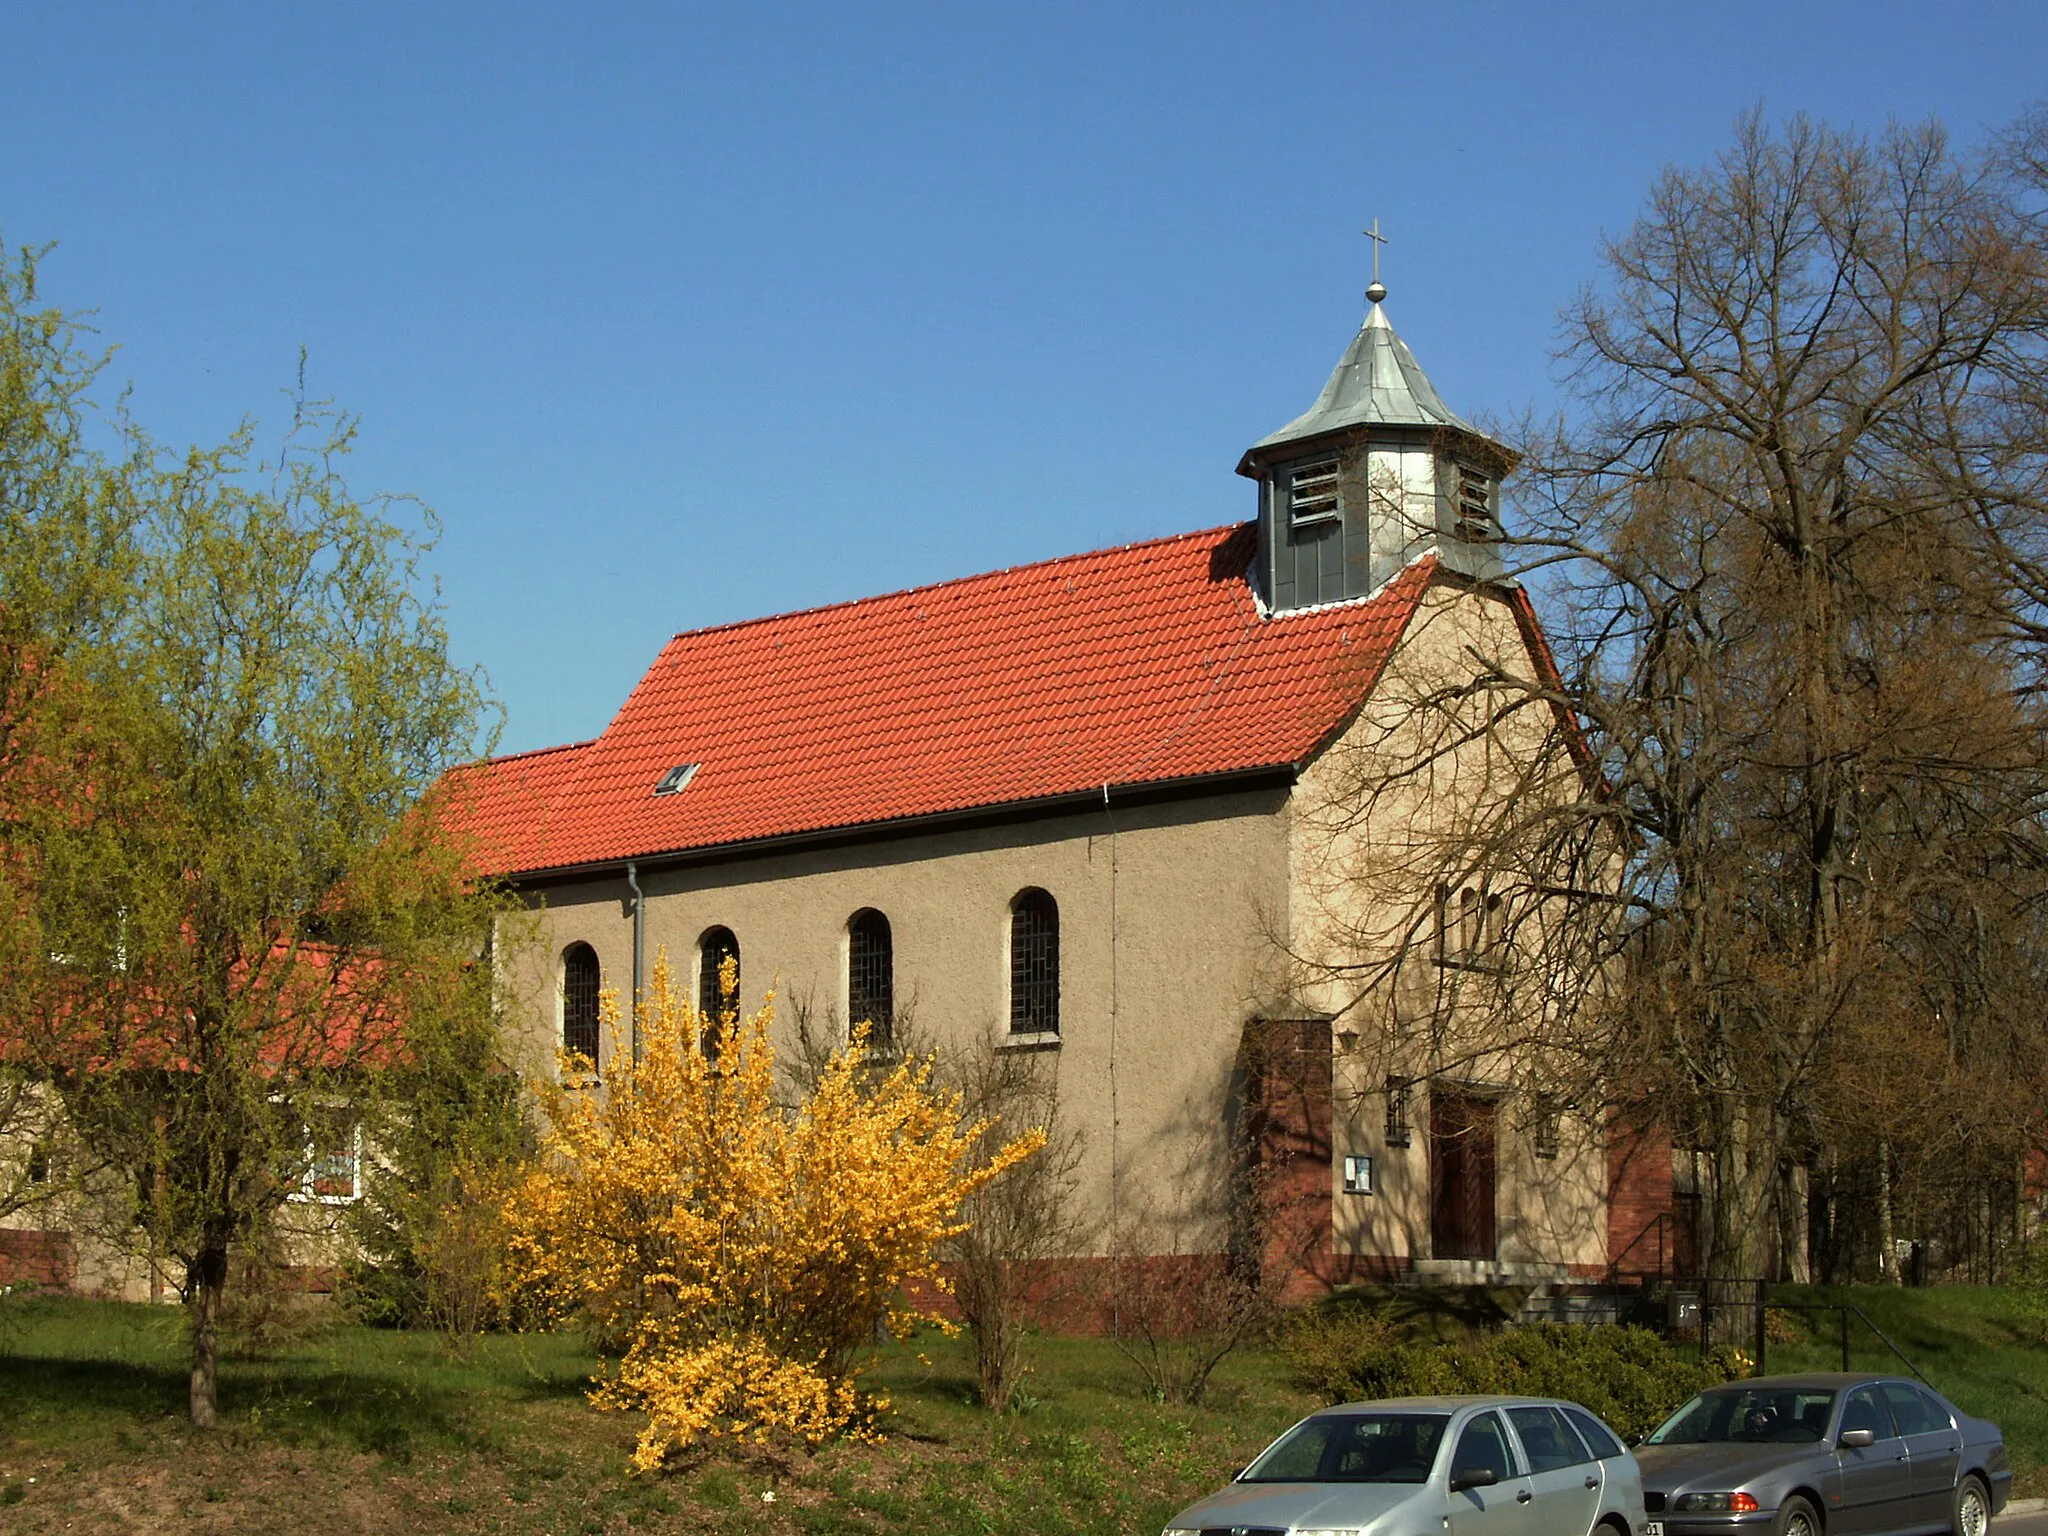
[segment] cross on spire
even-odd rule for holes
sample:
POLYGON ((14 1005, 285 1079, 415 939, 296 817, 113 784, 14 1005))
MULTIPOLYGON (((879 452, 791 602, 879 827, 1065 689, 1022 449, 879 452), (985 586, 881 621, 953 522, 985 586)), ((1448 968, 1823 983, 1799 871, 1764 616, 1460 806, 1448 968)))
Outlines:
POLYGON ((1373 281, 1365 293, 1369 301, 1376 304, 1385 298, 1386 290, 1380 279, 1379 264, 1381 249, 1388 242, 1388 238, 1380 233, 1376 214, 1370 227, 1361 232, 1373 242, 1373 281))

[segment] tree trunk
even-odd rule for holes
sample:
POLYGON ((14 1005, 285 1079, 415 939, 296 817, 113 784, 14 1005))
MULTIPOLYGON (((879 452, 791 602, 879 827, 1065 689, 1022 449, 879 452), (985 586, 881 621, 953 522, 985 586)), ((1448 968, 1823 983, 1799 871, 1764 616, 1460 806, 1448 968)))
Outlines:
POLYGON ((1898 1283, 1891 1187, 1891 1160, 1889 1142, 1881 1139, 1878 1148, 1877 1228, 1878 1276, 1883 1283, 1898 1283))
POLYGON ((204 1249, 188 1267, 188 1291, 192 1314, 193 1349, 189 1395, 189 1420, 195 1428, 210 1429, 216 1426, 217 1366, 217 1324, 228 1271, 228 1258, 225 1246, 204 1249))
POLYGON ((1809 1215, 1809 1183, 1807 1169, 1794 1162, 1788 1161, 1780 1166, 1776 1200, 1778 1223, 1779 1278, 1799 1285, 1811 1281, 1808 1235, 1809 1215))
MULTIPOLYGON (((1746 1107, 1738 1107, 1716 1137, 1713 1159, 1712 1241, 1706 1269, 1711 1278, 1758 1278, 1765 1275, 1771 1234, 1769 1217, 1778 1161, 1769 1133, 1746 1107)), ((1768 1125, 1768 1112, 1760 1117, 1768 1125)))

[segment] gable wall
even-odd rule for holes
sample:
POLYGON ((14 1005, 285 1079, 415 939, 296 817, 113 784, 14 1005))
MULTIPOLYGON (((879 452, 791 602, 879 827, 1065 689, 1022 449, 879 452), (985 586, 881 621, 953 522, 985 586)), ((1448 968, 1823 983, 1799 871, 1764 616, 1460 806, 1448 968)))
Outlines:
MULTIPOLYGON (((640 871, 647 898, 647 967, 662 946, 694 1000, 696 941, 710 925, 730 927, 742 948, 742 992, 752 1006, 771 982, 778 990, 778 1045, 791 1039, 796 1004, 844 1020, 846 920, 863 906, 879 909, 892 923, 897 1010, 913 1009, 917 1032, 943 1045, 982 1031, 1007 1032, 1008 901, 1027 885, 1049 890, 1060 907, 1061 1037, 1055 1055, 1062 1117, 1085 1134, 1082 1187, 1106 1216, 1114 1141, 1122 1208, 1175 1213, 1221 1185, 1222 1126, 1243 1027, 1266 987, 1267 924, 1287 908, 1283 789, 1269 789, 710 864, 640 871)), ((630 987, 632 921, 622 877, 547 885, 532 941, 515 959, 526 1065, 550 1065, 559 1034, 558 967, 565 946, 582 939, 599 953, 606 987, 630 987)), ((1175 1238, 1194 1252, 1217 1246, 1193 1213, 1175 1238)))
POLYGON ((1532 664, 1507 604, 1446 585, 1432 589, 1361 716, 1305 770, 1290 810, 1290 918, 1299 959, 1293 987, 1305 1010, 1331 1015, 1333 1029, 1357 1036, 1349 1051, 1338 1045, 1333 1077, 1333 1229, 1337 1252, 1430 1258, 1430 1090, 1419 1082, 1409 1092, 1407 1148, 1387 1145, 1385 1079, 1442 1071, 1444 1087, 1495 1100, 1498 1163, 1497 1250, 1500 1261, 1602 1267, 1606 1259, 1606 1163, 1600 1126, 1566 1113, 1556 1158, 1538 1159, 1534 1149, 1535 1098, 1511 1053, 1489 1050, 1443 995, 1469 979, 1437 965, 1433 892, 1444 855, 1476 797, 1504 793, 1516 759, 1532 757, 1549 724, 1532 709, 1493 740, 1451 744, 1442 732, 1443 715, 1421 702, 1474 677, 1476 652, 1527 675, 1532 664), (1342 1192, 1342 1158, 1348 1153, 1372 1156, 1378 1189, 1370 1197, 1342 1192), (1405 954, 1394 993, 1358 959, 1382 960, 1405 954), (1439 1053, 1431 1055, 1432 1020, 1450 1019, 1439 1053))

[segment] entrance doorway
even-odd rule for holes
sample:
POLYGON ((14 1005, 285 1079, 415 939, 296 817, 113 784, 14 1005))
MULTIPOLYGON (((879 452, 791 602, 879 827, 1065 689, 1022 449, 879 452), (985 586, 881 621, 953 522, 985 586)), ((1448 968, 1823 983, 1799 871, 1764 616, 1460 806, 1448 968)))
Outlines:
POLYGON ((1432 1255, 1436 1258, 1492 1260, 1496 1255, 1496 1109, 1492 1100, 1434 1090, 1431 1095, 1430 1146, 1432 1255))

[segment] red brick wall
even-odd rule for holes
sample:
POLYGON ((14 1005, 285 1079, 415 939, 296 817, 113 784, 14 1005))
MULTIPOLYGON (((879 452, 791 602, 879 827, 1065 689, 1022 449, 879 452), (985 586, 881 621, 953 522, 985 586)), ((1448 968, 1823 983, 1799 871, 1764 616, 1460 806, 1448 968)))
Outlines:
MULTIPOLYGON (((1115 1261, 1103 1256, 1074 1257, 1035 1261, 1026 1266, 1023 1313, 1032 1324, 1055 1331, 1080 1334, 1110 1333, 1116 1317, 1118 1293, 1198 1295, 1205 1279, 1223 1270, 1229 1261, 1224 1254, 1134 1256, 1115 1261)), ((955 1296, 922 1284, 907 1288, 911 1303, 955 1322, 963 1318, 955 1296)), ((955 1266, 943 1266, 949 1284, 956 1281, 955 1266)))
POLYGON ((1257 1173, 1253 1193, 1262 1203, 1266 1273, 1279 1279, 1284 1300, 1299 1301, 1321 1295, 1340 1281, 1332 1240, 1333 1072, 1331 1028, 1326 1020, 1258 1021, 1247 1027, 1240 1063, 1247 1086, 1250 1150, 1257 1173))
POLYGON ((74 1241, 68 1231, 51 1232, 17 1229, 0 1229, 0 1285, 27 1282, 50 1289, 69 1289, 76 1279, 76 1257, 74 1241))
POLYGON ((1671 1137, 1665 1127, 1623 1116, 1610 1123, 1608 1149, 1609 1200, 1607 1249, 1609 1261, 1623 1281, 1676 1273, 1676 1229, 1672 1219, 1671 1137))

